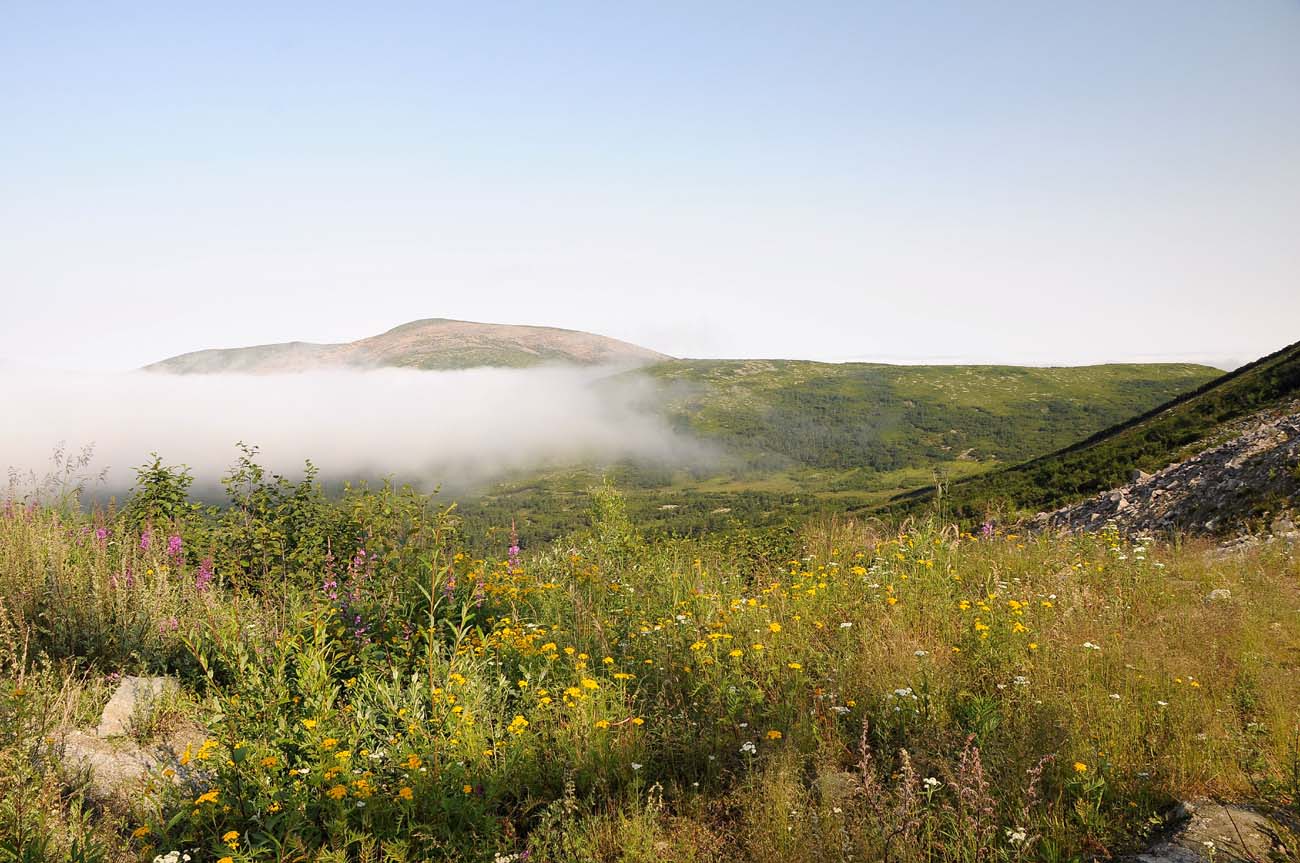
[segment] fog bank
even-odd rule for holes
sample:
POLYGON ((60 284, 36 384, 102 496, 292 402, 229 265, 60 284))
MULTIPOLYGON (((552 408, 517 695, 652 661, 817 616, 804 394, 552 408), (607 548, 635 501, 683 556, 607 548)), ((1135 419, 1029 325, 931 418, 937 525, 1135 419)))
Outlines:
POLYGON ((94 445, 93 470, 108 469, 107 486, 122 489, 135 477, 131 470, 156 450, 168 464, 188 464, 201 484, 212 485, 235 460, 238 440, 260 446, 262 465, 294 476, 309 457, 327 479, 373 478, 390 473, 425 486, 467 488, 511 472, 545 465, 630 459, 661 464, 696 463, 705 456, 699 444, 675 434, 648 406, 654 399, 651 382, 632 374, 610 379, 608 369, 543 368, 522 370, 485 368, 460 371, 336 371, 278 375, 176 375, 142 372, 113 374, 0 370, 0 466, 43 474, 55 445, 65 441, 70 449, 94 445))

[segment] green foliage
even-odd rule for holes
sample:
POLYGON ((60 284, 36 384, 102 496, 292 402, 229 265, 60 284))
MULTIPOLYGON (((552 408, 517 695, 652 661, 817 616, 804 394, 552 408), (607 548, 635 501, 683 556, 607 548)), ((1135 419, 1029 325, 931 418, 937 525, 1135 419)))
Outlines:
POLYGON ((138 529, 153 524, 159 525, 182 524, 192 521, 201 511, 201 505, 190 501, 189 495, 193 480, 189 467, 164 465, 161 456, 152 452, 150 461, 134 469, 136 479, 123 515, 128 524, 138 529))

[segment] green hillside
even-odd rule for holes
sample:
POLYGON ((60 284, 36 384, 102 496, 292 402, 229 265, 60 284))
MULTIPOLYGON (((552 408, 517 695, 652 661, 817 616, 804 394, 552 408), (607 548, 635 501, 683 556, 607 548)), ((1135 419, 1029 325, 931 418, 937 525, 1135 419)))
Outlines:
MULTIPOLYGON (((981 519, 991 505, 1015 511, 1039 511, 1052 509, 1126 483, 1134 469, 1150 472, 1162 468, 1212 441, 1223 425, 1300 394, 1300 343, 1296 343, 1225 375, 1139 415, 1105 429, 1067 447, 1016 466, 955 482, 945 491, 944 508, 954 516, 965 519, 981 519)), ((933 503, 935 490, 926 488, 897 496, 890 504, 894 511, 913 510, 933 503)))
POLYGON ((1112 365, 1063 368, 996 366, 910 366, 758 360, 722 361, 679 360, 656 364, 643 371, 657 381, 667 414, 676 428, 718 443, 740 459, 742 472, 752 475, 795 469, 842 472, 841 488, 866 488, 868 475, 961 462, 983 465, 1020 461, 1061 446, 1141 412, 1219 376, 1217 369, 1187 364, 1112 365))
POLYGON ((681 468, 631 464, 559 467, 517 476, 471 495, 459 496, 462 515, 483 529, 517 520, 532 539, 558 537, 579 523, 588 505, 588 490, 605 476, 626 494, 628 509, 648 531, 696 534, 735 526, 778 527, 814 512, 867 508, 901 491, 931 482, 936 470, 951 478, 975 475, 1049 451, 1163 403, 1220 375, 1217 370, 1197 365, 1110 365, 1070 368, 1034 368, 999 366, 903 366, 755 360, 685 360, 664 362, 606 381, 610 387, 647 374, 655 385, 647 409, 660 410, 678 431, 714 446, 715 457, 681 468))

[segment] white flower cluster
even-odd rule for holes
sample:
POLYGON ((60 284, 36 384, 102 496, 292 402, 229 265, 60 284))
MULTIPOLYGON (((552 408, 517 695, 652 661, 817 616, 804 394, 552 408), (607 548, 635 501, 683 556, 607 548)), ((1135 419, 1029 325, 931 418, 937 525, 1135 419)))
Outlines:
MULTIPOLYGON (((153 863, 189 863, 192 858, 190 852, 177 850, 173 850, 160 855, 156 855, 153 859, 153 863)), ((197 849, 192 850, 197 851, 197 849)))

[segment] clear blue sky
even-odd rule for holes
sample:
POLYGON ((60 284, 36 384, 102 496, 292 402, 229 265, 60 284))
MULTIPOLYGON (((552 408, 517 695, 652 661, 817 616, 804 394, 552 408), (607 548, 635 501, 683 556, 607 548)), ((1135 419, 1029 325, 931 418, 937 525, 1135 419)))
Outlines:
POLYGON ((681 355, 1002 359, 1071 362, 1169 356, 1250 357, 1300 338, 1300 3, 1289 0, 1037 2, 348 3, 64 3, 51 0, 0 7, 0 363, 119 369, 198 347, 299 339, 344 341, 415 318, 436 316, 587 328, 681 355))

